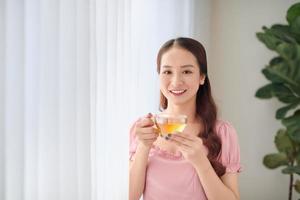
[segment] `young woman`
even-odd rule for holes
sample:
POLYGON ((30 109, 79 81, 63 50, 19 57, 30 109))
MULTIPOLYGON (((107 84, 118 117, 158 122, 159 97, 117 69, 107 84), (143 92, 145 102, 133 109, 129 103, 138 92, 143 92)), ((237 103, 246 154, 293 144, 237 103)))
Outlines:
POLYGON ((227 122, 217 119, 217 109, 211 94, 210 82, 208 77, 206 55, 204 47, 196 40, 189 38, 178 38, 167 41, 161 48, 157 57, 157 70, 159 75, 161 96, 160 101, 160 109, 162 113, 180 115, 185 115, 189 118, 187 125, 182 133, 174 134, 168 138, 158 137, 158 131, 154 124, 150 113, 136 121, 130 131, 130 155, 129 200, 138 200, 142 195, 144 200, 235 200, 240 199, 238 184, 238 174, 240 170, 240 154, 237 136, 234 127, 227 122))

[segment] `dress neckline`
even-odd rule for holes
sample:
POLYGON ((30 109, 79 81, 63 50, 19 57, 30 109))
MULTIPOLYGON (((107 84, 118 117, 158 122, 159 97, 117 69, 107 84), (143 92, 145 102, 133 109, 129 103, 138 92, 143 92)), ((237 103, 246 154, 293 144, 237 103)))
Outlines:
POLYGON ((178 151, 174 153, 172 153, 164 149, 162 149, 158 146, 156 145, 152 145, 152 148, 155 153, 161 157, 174 160, 182 160, 183 158, 183 156, 181 152, 179 151, 178 151))

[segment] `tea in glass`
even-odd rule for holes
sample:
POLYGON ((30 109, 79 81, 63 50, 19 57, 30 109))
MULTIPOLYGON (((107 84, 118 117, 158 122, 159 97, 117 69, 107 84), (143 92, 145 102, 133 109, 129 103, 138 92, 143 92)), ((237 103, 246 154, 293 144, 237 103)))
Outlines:
POLYGON ((159 130, 160 134, 160 135, 164 137, 174 133, 177 132, 181 133, 184 129, 186 127, 187 121, 187 116, 183 115, 164 114, 157 114, 159 115, 155 115, 155 123, 159 130))

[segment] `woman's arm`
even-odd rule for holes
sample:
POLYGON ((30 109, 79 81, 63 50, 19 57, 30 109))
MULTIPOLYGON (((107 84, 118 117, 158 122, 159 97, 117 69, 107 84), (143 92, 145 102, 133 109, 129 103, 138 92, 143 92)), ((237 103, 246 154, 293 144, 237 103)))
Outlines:
POLYGON ((139 200, 143 193, 145 185, 146 172, 148 161, 149 153, 153 143, 155 142, 158 136, 158 132, 157 128, 153 127, 154 123, 152 119, 151 120, 152 114, 150 113, 143 118, 136 122, 134 127, 132 128, 131 133, 136 136, 137 140, 138 140, 138 144, 135 151, 134 158, 130 160, 129 173, 129 200, 139 200))
POLYGON ((236 173, 227 173, 221 177, 221 179, 218 177, 210 163, 207 157, 203 157, 203 161, 196 164, 195 168, 202 185, 205 191, 207 198, 211 200, 220 200, 218 199, 227 200, 239 200, 240 198, 238 186, 238 174, 236 173))
POLYGON ((132 161, 130 161, 130 167, 129 165, 130 170, 129 177, 129 200, 139 200, 143 193, 145 184, 146 168, 147 168, 148 158, 150 148, 145 146, 141 144, 139 144, 137 148, 136 152, 132 161))

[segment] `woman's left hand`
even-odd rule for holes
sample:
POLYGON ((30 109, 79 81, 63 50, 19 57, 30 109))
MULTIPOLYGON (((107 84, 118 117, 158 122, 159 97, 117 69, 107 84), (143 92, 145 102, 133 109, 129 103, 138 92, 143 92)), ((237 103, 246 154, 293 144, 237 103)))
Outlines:
POLYGON ((201 138, 197 136, 193 135, 189 135, 185 133, 175 133, 177 134, 172 134, 172 135, 169 140, 177 145, 180 152, 181 152, 185 159, 192 163, 191 164, 195 166, 201 163, 208 154, 207 148, 205 147, 201 138))

